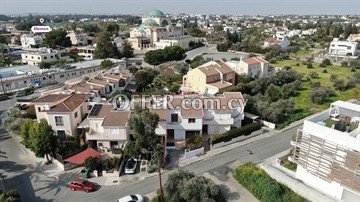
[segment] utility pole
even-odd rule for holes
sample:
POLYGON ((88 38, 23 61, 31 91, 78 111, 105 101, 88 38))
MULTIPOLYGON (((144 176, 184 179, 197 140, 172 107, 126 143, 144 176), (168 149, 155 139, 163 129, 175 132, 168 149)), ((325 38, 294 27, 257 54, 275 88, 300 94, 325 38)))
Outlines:
POLYGON ((0 75, 0 80, 3 91, 4 95, 6 94, 6 93, 3 82, 2 77, 2 75, 0 75))
POLYGON ((159 158, 158 163, 159 176, 160 190, 160 202, 163 202, 164 200, 164 196, 162 184, 161 171, 161 163, 159 158))

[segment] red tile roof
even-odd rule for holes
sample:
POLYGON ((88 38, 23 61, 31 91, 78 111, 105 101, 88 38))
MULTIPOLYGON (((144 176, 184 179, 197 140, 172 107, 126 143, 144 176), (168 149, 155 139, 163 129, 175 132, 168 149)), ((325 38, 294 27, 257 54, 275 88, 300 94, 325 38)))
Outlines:
POLYGON ((88 94, 72 94, 72 95, 60 103, 55 105, 48 110, 45 111, 52 112, 71 112, 73 111, 87 100, 89 99, 90 95, 88 94))
POLYGON ((87 148, 87 149, 75 155, 64 160, 64 161, 77 164, 83 164, 86 158, 87 159, 89 157, 95 157, 95 158, 100 156, 100 153, 94 149, 92 148, 87 148))

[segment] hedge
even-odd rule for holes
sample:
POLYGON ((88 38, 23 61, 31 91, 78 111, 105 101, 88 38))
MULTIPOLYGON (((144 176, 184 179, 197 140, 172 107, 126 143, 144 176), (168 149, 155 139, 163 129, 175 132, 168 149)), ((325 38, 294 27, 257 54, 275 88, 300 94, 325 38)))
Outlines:
POLYGON ((217 143, 225 141, 229 141, 233 139, 234 138, 241 136, 245 136, 249 135, 253 132, 258 130, 261 129, 261 124, 258 122, 254 122, 250 124, 243 126, 239 128, 232 129, 224 133, 220 134, 215 134, 211 136, 210 141, 210 142, 212 145, 217 143))
POLYGON ((307 200, 296 193, 286 186, 280 183, 273 179, 263 170, 257 167, 252 163, 247 163, 240 166, 233 171, 233 175, 236 180, 242 185, 250 191, 255 197, 261 201, 266 202, 283 202, 287 201, 298 202, 306 202, 307 200))

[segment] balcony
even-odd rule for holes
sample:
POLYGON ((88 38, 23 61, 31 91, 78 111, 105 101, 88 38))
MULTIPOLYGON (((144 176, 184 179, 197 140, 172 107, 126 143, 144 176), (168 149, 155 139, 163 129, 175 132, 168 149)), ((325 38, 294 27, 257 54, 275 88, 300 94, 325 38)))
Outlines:
POLYGON ((102 133, 91 130, 89 133, 86 133, 86 139, 89 140, 113 140, 120 141, 124 140, 125 141, 127 140, 126 135, 122 134, 118 134, 102 133))

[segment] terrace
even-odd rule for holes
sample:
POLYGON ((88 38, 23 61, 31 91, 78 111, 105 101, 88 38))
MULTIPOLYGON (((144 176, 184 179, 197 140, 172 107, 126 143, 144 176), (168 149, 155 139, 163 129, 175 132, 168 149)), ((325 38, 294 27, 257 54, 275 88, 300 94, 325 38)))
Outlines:
POLYGON ((317 127, 321 126, 331 129, 327 131, 331 134, 334 134, 335 130, 341 133, 348 134, 350 136, 359 138, 360 130, 360 105, 358 104, 340 101, 335 101, 337 102, 332 103, 329 110, 318 114, 307 120, 317 125, 312 125, 313 129, 318 128, 315 130, 323 130, 317 127))
POLYGON ((319 124, 342 132, 346 132, 349 133, 353 131, 359 127, 359 122, 355 120, 357 119, 352 119, 351 117, 343 115, 340 115, 336 116, 331 116, 322 121, 316 122, 319 124))

